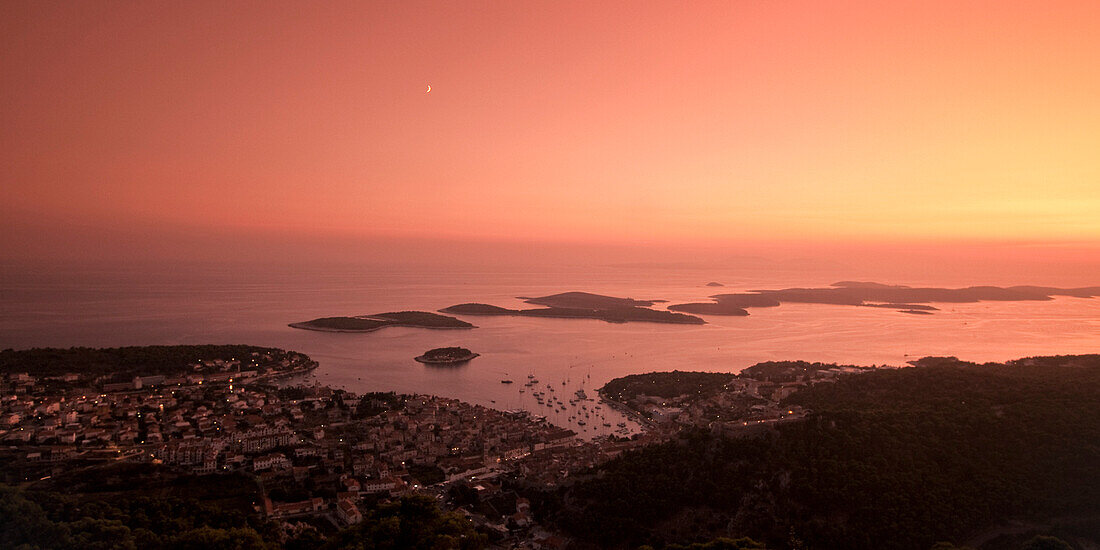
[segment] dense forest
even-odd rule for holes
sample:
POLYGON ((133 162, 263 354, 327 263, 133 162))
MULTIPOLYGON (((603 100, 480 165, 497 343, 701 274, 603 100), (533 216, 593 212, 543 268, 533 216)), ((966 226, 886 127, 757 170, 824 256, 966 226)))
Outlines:
POLYGON ((727 373, 719 373, 672 371, 670 372, 650 373, 629 375, 611 380, 600 389, 603 394, 618 401, 629 402, 639 395, 644 395, 669 398, 685 395, 710 395, 721 391, 727 383, 733 380, 738 375, 727 373))
POLYGON ((791 382, 803 379, 808 376, 812 377, 815 372, 839 368, 850 368, 864 369, 868 368, 851 365, 841 365, 834 363, 827 363, 799 361, 766 361, 751 366, 741 371, 740 376, 762 381, 781 382, 791 382))
POLYGON ((305 359, 304 355, 278 349, 244 345, 172 345, 168 346, 142 346, 111 348, 37 348, 22 350, 7 349, 0 352, 0 373, 26 373, 38 376, 57 376, 69 373, 100 376, 113 375, 123 378, 138 375, 173 375, 192 372, 191 366, 201 360, 240 360, 246 368, 254 353, 269 354, 275 361, 292 356, 305 359))
POLYGON ((82 500, 77 497, 50 492, 31 492, 0 485, 0 548, 25 550, 66 549, 94 550, 99 549, 128 550, 155 548, 178 550, 301 550, 322 548, 328 550, 392 548, 424 550, 475 550, 486 547, 487 537, 476 532, 472 524, 461 515, 442 511, 431 497, 407 497, 379 506, 366 513, 361 523, 332 534, 323 534, 316 529, 303 529, 293 533, 282 533, 276 524, 245 513, 208 505, 196 500, 134 496, 109 500, 82 500))
POLYGON ((1039 529, 1057 524, 1068 534, 1092 540, 1100 539, 1100 379, 1100 357, 1024 360, 1008 365, 943 364, 935 367, 876 371, 810 387, 788 400, 815 411, 806 421, 783 426, 770 435, 749 439, 724 439, 703 431, 686 433, 679 440, 628 453, 600 468, 596 475, 559 492, 542 496, 542 514, 576 537, 602 547, 633 547, 644 544, 703 542, 719 536, 749 536, 774 548, 923 549, 943 540, 962 544, 1011 520, 1025 520, 1039 529))

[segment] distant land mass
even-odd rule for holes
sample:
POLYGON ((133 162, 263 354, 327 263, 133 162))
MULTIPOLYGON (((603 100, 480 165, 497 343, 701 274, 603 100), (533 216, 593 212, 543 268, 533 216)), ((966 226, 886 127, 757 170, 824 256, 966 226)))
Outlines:
POLYGON ((480 355, 468 349, 460 347, 445 347, 430 350, 415 358, 416 361, 427 364, 454 364, 467 362, 480 355))
POLYGON ((440 310, 440 312, 464 315, 488 315, 596 319, 615 323, 638 322, 650 322, 680 324, 706 324, 703 319, 691 315, 651 309, 644 307, 622 306, 602 308, 555 307, 519 310, 479 303, 467 303, 448 307, 440 310))
POLYGON ((726 286, 721 283, 717 282, 709 282, 704 286, 713 287, 721 287, 726 286))
POLYGON ((872 282, 843 281, 824 288, 791 288, 779 290, 755 290, 745 293, 720 294, 711 296, 714 302, 678 304, 667 307, 671 311, 715 315, 749 315, 745 308, 766 307, 776 307, 785 302, 886 308, 912 314, 929 314, 938 308, 920 304, 935 303, 972 303, 984 301, 1050 301, 1055 296, 1089 298, 1100 296, 1100 287, 1085 287, 1068 289, 1036 286, 1016 286, 1004 288, 993 286, 977 286, 962 288, 938 288, 889 285, 872 282))
POLYGON ((303 322, 292 323, 288 325, 293 328, 332 332, 370 332, 384 328, 401 326, 406 327, 440 329, 462 329, 477 328, 473 324, 451 317, 429 312, 409 311, 404 311, 347 317, 326 317, 303 322))
POLYGON ((709 315, 741 316, 747 316, 751 314, 744 308, 730 304, 718 302, 712 303, 694 303, 670 305, 667 309, 673 311, 696 314, 709 315))
POLYGON ((607 296, 584 292, 566 292, 553 295, 533 298, 518 297, 528 303, 558 308, 603 309, 608 309, 630 307, 649 307, 663 300, 636 300, 629 298, 622 298, 607 296))

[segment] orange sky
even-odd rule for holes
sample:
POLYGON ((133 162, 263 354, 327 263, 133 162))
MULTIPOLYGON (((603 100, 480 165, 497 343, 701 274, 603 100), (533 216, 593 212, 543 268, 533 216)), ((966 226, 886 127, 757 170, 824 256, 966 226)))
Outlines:
POLYGON ((1100 225, 1100 1, 727 1, 719 2, 247 2, 6 2, 0 5, 0 205, 3 257, 85 255, 121 232, 151 248, 164 236, 197 231, 279 240, 281 234, 347 240, 378 238, 711 245, 778 242, 845 246, 851 243, 1028 243, 1097 251, 1100 225))

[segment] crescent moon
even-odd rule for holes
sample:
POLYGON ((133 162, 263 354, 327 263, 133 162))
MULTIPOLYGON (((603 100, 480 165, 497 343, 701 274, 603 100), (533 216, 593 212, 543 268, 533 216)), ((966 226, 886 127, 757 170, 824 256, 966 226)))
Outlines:
POLYGON ((429 84, 427 87, 426 93, 430 93, 431 89, 431 87, 429 84))

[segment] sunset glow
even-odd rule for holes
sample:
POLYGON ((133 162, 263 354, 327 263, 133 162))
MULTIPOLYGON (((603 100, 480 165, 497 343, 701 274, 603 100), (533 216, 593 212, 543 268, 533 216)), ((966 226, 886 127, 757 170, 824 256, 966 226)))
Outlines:
POLYGON ((2 206, 8 255, 49 254, 57 242, 119 228, 140 233, 137 240, 193 230, 348 239, 388 237, 599 243, 852 242, 1009 242, 1094 244, 1100 240, 1100 38, 1098 2, 850 2, 578 3, 334 3, 309 11, 294 3, 52 3, 4 3, 0 24, 2 206))

